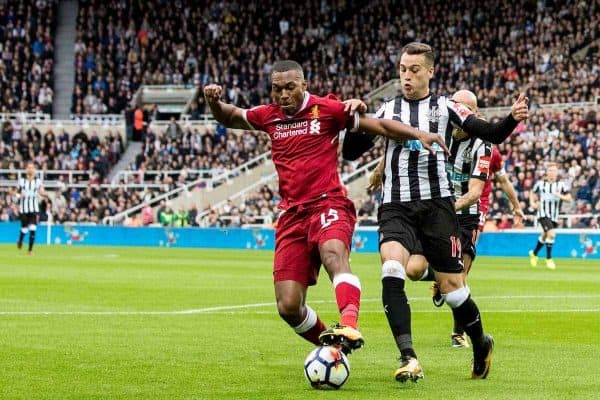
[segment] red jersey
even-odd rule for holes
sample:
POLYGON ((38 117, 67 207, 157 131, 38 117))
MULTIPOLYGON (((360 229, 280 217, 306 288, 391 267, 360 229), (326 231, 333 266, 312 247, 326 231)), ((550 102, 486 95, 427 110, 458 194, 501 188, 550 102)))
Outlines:
POLYGON ((479 209, 481 213, 485 216, 487 215, 490 202, 490 194, 492 185, 492 181, 496 175, 496 173, 504 174, 503 165, 503 161, 502 156, 499 152, 495 146, 493 146, 488 177, 479 200, 479 209))
POLYGON ((351 118, 344 110, 344 105, 333 96, 319 97, 305 92, 303 104, 298 112, 292 116, 286 116, 277 104, 259 106, 244 111, 244 119, 254 129, 264 131, 270 136, 272 144, 272 159, 279 177, 279 192, 282 197, 279 207, 284 210, 297 205, 314 201, 320 198, 338 196, 345 196, 345 190, 340 181, 338 171, 338 135, 348 124, 351 118))

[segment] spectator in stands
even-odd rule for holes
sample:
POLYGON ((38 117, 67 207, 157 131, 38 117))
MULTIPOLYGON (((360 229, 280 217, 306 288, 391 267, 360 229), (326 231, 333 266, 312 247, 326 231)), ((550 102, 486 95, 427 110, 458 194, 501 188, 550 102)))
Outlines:
POLYGON ((141 107, 137 106, 133 114, 133 141, 140 141, 142 138, 142 132, 144 128, 145 124, 144 117, 144 113, 141 107))
POLYGON ((168 204, 165 209, 165 210, 161 211, 159 215, 158 216, 160 222, 162 226, 172 226, 174 223, 175 218, 175 214, 172 209, 168 204))
POLYGON ((151 206, 150 206, 147 202, 141 212, 142 225, 145 226, 151 225, 154 221, 154 212, 151 206))
POLYGON ((3 95, 0 99, 0 112, 14 113, 19 112, 52 112, 53 59, 54 55, 53 40, 56 21, 57 0, 31 3, 12 0, 8 0, 0 3, 0 24, 2 28, 0 32, 0 91, 3 95))
POLYGON ((317 94, 335 93, 344 98, 361 97, 394 77, 398 48, 421 37, 435 48, 441 49, 433 89, 450 93, 464 87, 473 87, 483 106, 509 105, 515 87, 529 87, 529 96, 534 104, 589 100, 600 94, 597 45, 587 48, 598 36, 598 2, 590 2, 582 9, 583 2, 537 2, 541 6, 522 0, 506 4, 496 0, 487 3, 485 8, 475 7, 472 0, 458 0, 441 9, 434 0, 419 2, 376 0, 366 5, 354 2, 311 3, 301 7, 286 8, 282 18, 280 3, 269 0, 265 2, 217 3, 183 0, 175 7, 156 2, 126 3, 92 1, 79 7, 76 73, 76 83, 83 91, 92 79, 117 82, 106 94, 110 99, 120 89, 133 93, 142 84, 182 84, 200 86, 216 82, 224 85, 228 102, 243 107, 269 102, 267 78, 275 58, 291 58, 308 60, 303 66, 311 82, 311 90, 317 94), (288 46, 272 46, 262 40, 267 35, 288 46), (173 25, 182 31, 176 39, 172 34, 173 25), (107 58, 102 64, 93 61, 101 55, 107 58), (121 26, 120 21, 129 21, 129 26, 121 26))

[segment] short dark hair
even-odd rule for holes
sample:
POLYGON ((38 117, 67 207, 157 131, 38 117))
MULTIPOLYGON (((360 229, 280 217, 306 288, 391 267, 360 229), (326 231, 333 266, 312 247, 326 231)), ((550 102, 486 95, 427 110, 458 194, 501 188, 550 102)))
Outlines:
POLYGON ((285 72, 289 71, 294 70, 298 71, 303 74, 303 70, 301 65, 297 62, 293 60, 278 60, 280 61, 276 61, 273 65, 272 72, 285 72))
POLYGON ((429 64, 434 65, 435 56, 432 47, 424 43, 418 42, 411 42, 403 47, 401 51, 400 56, 406 53, 410 55, 423 55, 429 64))

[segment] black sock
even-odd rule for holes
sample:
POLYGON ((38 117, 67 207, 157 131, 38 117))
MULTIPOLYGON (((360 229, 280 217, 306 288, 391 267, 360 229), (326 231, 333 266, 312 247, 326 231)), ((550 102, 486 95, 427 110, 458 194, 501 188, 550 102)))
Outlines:
POLYGON ((420 281, 435 281, 435 271, 429 264, 428 266, 426 272, 423 277, 420 278, 420 281))
POLYGON ((465 332, 461 324, 454 318, 454 321, 453 334, 463 335, 465 332))
POLYGON ((553 242, 546 242, 546 250, 547 254, 546 258, 549 259, 553 258, 552 257, 552 252, 553 242))
POLYGON ((395 341, 401 353, 403 359, 410 357, 416 358, 416 354, 413 348, 411 333, 411 312, 404 288, 405 282, 402 278, 386 277, 382 279, 382 300, 385 313, 395 341))
POLYGON ((29 234, 29 251, 33 251, 32 250, 34 244, 35 238, 35 231, 30 231, 29 234))
POLYGON ((534 250, 534 255, 536 255, 536 257, 538 253, 544 245, 545 244, 538 239, 538 241, 535 249, 534 250))
POLYGON ((467 300, 457 308, 453 308, 452 311, 455 319, 464 329, 470 338, 474 346, 478 347, 484 345, 484 336, 482 323, 479 310, 476 304, 472 299, 470 295, 467 300))
POLYGON ((22 244, 25 234, 26 233, 20 232, 19 237, 18 243, 22 244))

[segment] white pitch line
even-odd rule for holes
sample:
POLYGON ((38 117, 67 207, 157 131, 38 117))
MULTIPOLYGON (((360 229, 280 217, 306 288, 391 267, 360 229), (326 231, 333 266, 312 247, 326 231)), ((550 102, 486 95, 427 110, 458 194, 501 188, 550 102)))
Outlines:
MULTIPOLYGON (((600 308, 596 309, 536 309, 532 310, 524 309, 504 309, 490 310, 486 309, 482 310, 482 314, 497 313, 600 313, 600 308)), ((211 314, 224 315, 242 315, 246 314, 261 315, 265 315, 274 314, 270 311, 257 311, 244 312, 240 311, 232 311, 211 313, 211 314)), ((443 312, 449 310, 445 307, 441 308, 428 310, 411 310, 411 314, 423 314, 443 312)), ((370 314, 383 314, 383 310, 361 310, 359 315, 370 314)))
MULTIPOLYGON (((234 310, 268 307, 275 307, 275 302, 266 302, 264 303, 255 303, 235 305, 217 306, 203 308, 171 311, 146 311, 142 310, 138 311, 0 311, 0 316, 5 315, 95 315, 99 316, 106 315, 124 316, 131 315, 183 315, 206 314, 233 314, 242 313, 234 310)), ((600 295, 509 295, 505 296, 478 296, 477 299, 574 299, 600 298, 600 295)), ((532 312, 536 313, 547 312, 600 312, 600 309, 573 309, 569 310, 561 309, 540 309, 536 310, 520 309, 507 309, 505 310, 484 310, 485 313, 505 313, 532 312)), ((335 300, 311 300, 309 304, 322 304, 333 303, 335 300)), ((429 301, 431 297, 416 297, 409 300, 412 301, 429 301)), ((412 313, 432 313, 437 311, 433 309, 431 310, 413 310, 412 313)), ((362 299, 361 302, 378 302, 382 300, 378 298, 372 298, 368 299, 362 299)), ((252 314, 269 314, 273 311, 252 311, 252 314)), ((370 313, 375 311, 361 310, 361 314, 370 313)))
MULTIPOLYGON (((224 310, 218 311, 207 311, 203 309, 197 310, 171 311, 0 311, 0 316, 40 316, 44 315, 49 316, 139 316, 148 315, 146 316, 186 315, 201 314, 224 315, 249 314, 258 315, 262 314, 267 315, 274 314, 276 311, 251 311, 247 312, 237 311, 228 311, 224 310)), ((598 309, 511 309, 483 310, 484 314, 495 313, 600 313, 600 308, 598 309)), ((412 310, 411 313, 418 314, 437 313, 446 309, 432 309, 430 310, 412 310)), ((382 311, 370 310, 361 310, 359 314, 382 314, 382 311)))
POLYGON ((193 309, 177 311, 171 312, 174 314, 191 314, 212 313, 222 311, 239 309, 252 308, 256 308, 269 306, 274 307, 276 303, 272 302, 267 303, 259 303, 238 305, 222 306, 210 307, 197 309, 193 309))

